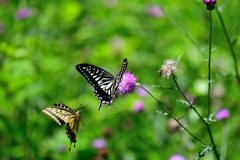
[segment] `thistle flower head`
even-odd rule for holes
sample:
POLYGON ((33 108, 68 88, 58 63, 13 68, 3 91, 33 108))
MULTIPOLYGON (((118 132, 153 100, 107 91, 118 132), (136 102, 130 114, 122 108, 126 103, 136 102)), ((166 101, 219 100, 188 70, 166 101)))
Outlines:
POLYGON ((209 10, 213 10, 215 7, 216 2, 217 4, 217 0, 203 0, 203 3, 207 6, 205 7, 209 10))
POLYGON ((106 141, 104 139, 100 138, 98 139, 93 140, 92 144, 94 148, 99 149, 104 148, 106 145, 106 141))
POLYGON ((145 105, 145 103, 141 100, 139 100, 135 102, 133 106, 133 112, 136 113, 137 113, 143 110, 145 105))
POLYGON ((170 59, 166 60, 165 60, 163 65, 162 66, 162 67, 159 71, 158 69, 158 74, 161 78, 161 76, 166 77, 169 79, 170 76, 174 76, 175 78, 175 74, 177 70, 177 66, 175 65, 177 65, 176 61, 174 61, 170 59))
POLYGON ((66 146, 64 145, 60 145, 59 148, 60 153, 61 152, 65 152, 66 150, 66 146))
POLYGON ((22 19, 26 19, 31 16, 32 12, 32 10, 28 8, 24 8, 17 10, 15 13, 15 18, 18 20, 22 19))
POLYGON ((4 27, 6 26, 2 23, 0 23, 0 35, 4 33, 6 28, 4 27))
POLYGON ((122 95, 132 93, 134 90, 134 88, 136 84, 135 82, 137 78, 133 75, 135 74, 131 74, 130 71, 126 71, 126 73, 124 73, 121 81, 118 88, 120 93, 120 94, 124 94, 122 95))
POLYGON ((147 9, 147 12, 150 16, 158 18, 163 16, 164 14, 164 13, 162 9, 161 7, 160 9, 160 7, 156 5, 151 5, 153 6, 149 6, 147 9))
POLYGON ((218 111, 215 116, 217 120, 220 120, 225 119, 229 117, 230 113, 228 109, 222 109, 218 111))
POLYGON ((177 154, 172 156, 168 159, 171 160, 185 160, 185 158, 181 155, 180 155, 177 154))

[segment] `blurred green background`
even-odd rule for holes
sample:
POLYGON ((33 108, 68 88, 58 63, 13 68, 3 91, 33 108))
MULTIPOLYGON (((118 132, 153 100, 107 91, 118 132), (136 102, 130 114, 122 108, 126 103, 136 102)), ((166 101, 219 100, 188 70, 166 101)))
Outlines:
MULTIPOLYGON (((189 160, 197 157, 203 146, 175 124, 172 119, 157 112, 164 111, 150 96, 140 96, 137 92, 114 99, 111 111, 106 104, 98 112, 99 100, 93 95, 93 89, 82 76, 76 71, 75 66, 80 63, 88 63, 105 68, 115 75, 120 69, 123 59, 127 57, 129 64, 127 69, 138 77, 138 82, 148 86, 152 94, 165 104, 172 114, 178 118, 182 117, 181 122, 188 127, 190 131, 205 142, 210 143, 206 128, 195 114, 180 101, 183 97, 177 92, 150 86, 155 85, 171 87, 175 87, 173 81, 157 77, 157 71, 166 59, 170 58, 175 60, 182 54, 177 75, 179 84, 190 99, 194 99, 197 109, 206 118, 207 92, 207 66, 209 35, 209 14, 201 0, 189 1, 162 1, 141 0, 137 1, 121 0, 54 0, 50 1, 0 0, 0 143, 0 156, 2 160, 35 159, 55 159, 59 160, 72 159, 105 159, 138 160, 167 159, 175 154, 180 154, 189 160), (76 110, 81 107, 85 121, 81 123, 77 138, 76 148, 72 147, 71 153, 68 150, 70 143, 64 128, 42 113, 42 109, 57 102, 61 102, 76 110), (104 149, 100 150, 93 147, 92 142, 99 137, 105 139, 107 144, 104 149), (141 99, 144 103, 144 110, 138 113, 133 112, 134 103, 141 99)), ((212 78, 214 82, 212 89, 212 111, 223 108, 229 109, 231 114, 227 120, 211 123, 211 129, 219 152, 222 145, 222 139, 227 140, 227 146, 226 159, 239 159, 240 142, 239 105, 239 87, 234 75, 233 61, 219 20, 216 11, 212 10, 212 45, 215 49, 212 53, 212 78), (228 134, 223 138, 223 128, 228 134)), ((218 1, 218 5, 231 39, 240 38, 240 14, 239 10, 240 1, 218 1)), ((213 151, 205 155, 202 159, 214 160, 213 151)), ((234 47, 240 62, 239 54, 240 46, 238 41, 234 47)))

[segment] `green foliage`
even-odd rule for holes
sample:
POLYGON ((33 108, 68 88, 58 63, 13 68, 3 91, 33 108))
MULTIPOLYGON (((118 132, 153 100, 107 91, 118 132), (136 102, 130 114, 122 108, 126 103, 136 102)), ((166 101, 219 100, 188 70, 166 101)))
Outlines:
MULTIPOLYGON (((202 59, 208 59, 209 23, 209 12, 200 1, 163 1, 156 4, 151 1, 106 0, 102 1, 93 1, 89 0, 81 1, 74 0, 46 1, 1 1, 0 2, 0 24, 4 25, 2 34, 0 29, 0 147, 0 159, 55 159, 59 160, 72 159, 93 159, 100 151, 92 147, 92 141, 97 138, 105 138, 107 142, 106 150, 109 159, 138 160, 167 159, 174 154, 180 154, 189 159, 197 158, 199 152, 203 150, 203 146, 184 131, 169 117, 158 113, 157 111, 165 112, 150 96, 142 97, 136 94, 115 98, 111 111, 106 104, 98 111, 99 102, 93 93, 93 89, 81 75, 76 71, 75 66, 80 63, 88 63, 105 68, 114 74, 120 69, 123 59, 127 57, 129 64, 127 69, 134 73, 141 84, 166 86, 175 88, 174 83, 170 80, 157 77, 157 71, 166 59, 171 58, 176 60, 179 55, 183 54, 179 62, 179 67, 176 74, 179 84, 185 93, 196 100, 196 108, 202 116, 206 118, 207 95, 205 86, 207 85, 207 62, 202 59), (70 143, 64 128, 42 113, 42 109, 59 101, 78 111, 81 103, 85 121, 81 125, 78 133, 76 146, 68 153, 70 143), (147 7, 158 4, 167 13, 158 18, 150 16, 147 12, 147 7), (30 16, 25 19, 15 19, 16 11, 26 7, 31 9, 30 16), (145 102, 144 112, 133 113, 132 109, 134 102, 140 99, 145 102), (106 137, 105 130, 111 128, 110 136, 106 137), (61 152, 61 147, 66 148, 66 152, 61 152)), ((212 83, 212 112, 222 108, 228 108, 231 114, 228 120, 212 122, 210 126, 219 152, 222 145, 222 129, 228 124, 227 150, 226 159, 239 159, 239 115, 240 111, 239 104, 240 93, 234 70, 233 61, 219 21, 216 12, 212 11, 213 21, 212 46, 217 49, 212 52, 212 72, 214 83, 212 83)), ((150 89, 151 93, 164 103, 174 116, 179 118, 183 117, 181 122, 194 134, 205 142, 210 142, 205 125, 201 123, 196 114, 181 102, 182 96, 176 91, 154 87, 150 89)), ((231 1, 227 2, 219 1, 217 6, 222 9, 221 13, 232 40, 240 37, 239 30, 239 22, 240 12, 229 12, 238 10, 240 1, 231 1)), ((213 152, 209 152, 202 159, 214 159, 213 152)), ((237 54, 240 48, 239 42, 236 42, 234 48, 237 54)), ((237 55, 238 63, 240 58, 238 53, 237 55)))

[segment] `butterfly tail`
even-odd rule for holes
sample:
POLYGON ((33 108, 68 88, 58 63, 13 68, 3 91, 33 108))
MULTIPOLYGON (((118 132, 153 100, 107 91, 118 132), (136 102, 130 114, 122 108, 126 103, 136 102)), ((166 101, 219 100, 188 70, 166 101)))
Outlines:
POLYGON ((103 101, 101 101, 99 107, 98 111, 100 111, 101 108, 103 104, 103 101))
POLYGON ((113 99, 112 99, 109 104, 110 108, 109 108, 111 111, 111 107, 112 105, 113 99))

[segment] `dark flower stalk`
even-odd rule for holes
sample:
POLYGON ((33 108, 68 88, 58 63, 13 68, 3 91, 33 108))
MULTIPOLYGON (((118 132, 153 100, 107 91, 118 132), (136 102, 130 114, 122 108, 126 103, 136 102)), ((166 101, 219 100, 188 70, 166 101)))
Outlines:
MULTIPOLYGON (((215 155, 218 160, 219 158, 219 156, 216 150, 216 146, 215 146, 211 130, 210 131, 209 121, 209 117, 210 99, 210 92, 211 76, 210 72, 211 52, 211 36, 210 37, 209 58, 208 65, 209 63, 208 81, 208 85, 209 89, 208 96, 208 106, 207 110, 208 110, 207 120, 204 120, 204 119, 196 109, 189 101, 184 94, 181 89, 177 82, 177 78, 175 72, 176 74, 177 69, 177 65, 181 57, 180 55, 177 61, 169 60, 164 61, 164 63, 161 68, 158 72, 158 75, 161 77, 166 77, 169 79, 171 76, 177 87, 177 89, 182 95, 187 102, 190 107, 190 109, 193 109, 198 116, 203 122, 206 125, 209 135, 211 141, 212 147, 214 150, 215 155)), ((161 105, 167 112, 170 116, 176 120, 162 104, 161 105)), ((210 29, 211 27, 211 22, 210 24, 210 29)), ((209 34, 211 35, 211 33, 209 34)))
POLYGON ((210 107, 210 95, 211 81, 212 83, 211 78, 211 49, 212 51, 211 46, 211 34, 212 28, 211 13, 211 9, 209 13, 210 15, 210 22, 209 20, 210 25, 209 40, 209 52, 208 67, 208 97, 207 112, 207 121, 205 122, 209 135, 211 142, 213 146, 213 148, 215 155, 218 160, 220 159, 218 153, 216 149, 216 146, 213 139, 212 133, 210 129, 209 123, 210 107))
MULTIPOLYGON (((122 80, 119 85, 118 89, 121 95, 124 95, 129 94, 133 92, 136 86, 140 87, 141 88, 147 92, 153 99, 157 101, 157 102, 166 112, 165 116, 166 115, 168 115, 174 119, 183 129, 195 139, 205 146, 208 145, 205 143, 190 132, 184 125, 180 123, 179 119, 174 117, 166 107, 155 97, 146 89, 141 85, 138 83, 136 83, 137 78, 133 75, 135 74, 131 74, 130 71, 127 71, 127 72, 123 74, 123 76, 122 80)), ((170 76, 176 78, 175 73, 177 70, 177 65, 179 60, 181 56, 180 56, 177 61, 169 60, 165 61, 164 64, 163 66, 162 64, 162 69, 158 71, 160 77, 161 76, 169 78, 170 76)))
POLYGON ((240 88, 240 77, 238 69, 238 64, 237 60, 236 53, 235 53, 233 48, 234 44, 235 41, 231 41, 228 33, 223 20, 221 15, 218 9, 217 7, 216 10, 218 16, 224 32, 229 48, 233 58, 235 71, 236 77, 240 88))
POLYGON ((175 118, 165 106, 156 98, 147 90, 142 86, 141 85, 137 83, 136 85, 140 87, 146 91, 154 100, 156 100, 159 105, 164 108, 164 109, 170 117, 172 117, 183 129, 195 139, 204 145, 206 145, 206 143, 205 143, 198 138, 194 135, 184 126, 180 123, 179 119, 175 118))
POLYGON ((184 98, 188 103, 191 109, 193 109, 195 112, 204 123, 204 125, 205 123, 209 134, 209 136, 212 144, 212 148, 213 147, 216 158, 219 160, 219 156, 217 150, 216 151, 216 146, 213 139, 212 133, 210 129, 209 123, 209 119, 207 116, 207 121, 204 120, 204 119, 196 109, 196 108, 192 106, 192 105, 186 97, 179 86, 176 80, 176 77, 172 76, 173 80, 175 83, 178 89, 184 98))

